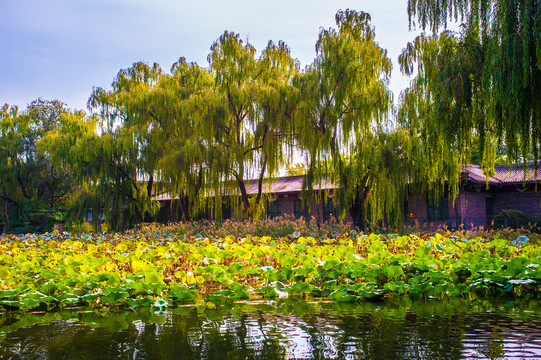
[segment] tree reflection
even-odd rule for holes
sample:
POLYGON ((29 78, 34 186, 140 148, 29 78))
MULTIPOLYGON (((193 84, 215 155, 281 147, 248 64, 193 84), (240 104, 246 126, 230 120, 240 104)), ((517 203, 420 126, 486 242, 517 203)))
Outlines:
POLYGON ((314 359, 434 358, 443 359, 455 359, 469 357, 503 358, 512 350, 514 355, 539 356, 541 325, 539 312, 534 316, 532 311, 513 310, 512 314, 504 314, 505 308, 475 308, 464 304, 436 305, 427 302, 420 305, 357 304, 346 306, 336 304, 300 305, 285 303, 276 308, 244 309, 241 305, 216 311, 199 311, 194 308, 176 309, 163 315, 147 310, 136 313, 128 311, 113 312, 63 313, 5 319, 0 328, 4 338, 0 345, 0 358, 18 359, 261 359, 307 358, 314 359))

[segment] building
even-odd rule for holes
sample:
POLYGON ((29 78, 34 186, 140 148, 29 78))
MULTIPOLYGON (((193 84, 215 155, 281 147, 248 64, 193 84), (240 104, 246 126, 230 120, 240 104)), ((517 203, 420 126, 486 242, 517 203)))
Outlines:
MULTIPOLYGON (((333 198, 333 191, 335 187, 329 180, 324 180, 319 184, 314 185, 314 191, 319 193, 318 200, 311 201, 310 206, 303 204, 301 197, 304 176, 301 175, 297 176, 289 176, 265 180, 263 187, 263 193, 267 194, 271 197, 271 201, 267 207, 267 216, 273 218, 287 214, 300 218, 310 219, 315 218, 318 223, 322 223, 328 220, 332 216, 338 219, 339 209, 333 198), (327 201, 323 201, 322 196, 327 196, 327 201)), ((179 221, 177 207, 174 200, 167 194, 162 194, 155 199, 161 202, 161 210, 157 221, 164 222, 172 222, 179 221)), ((223 219, 235 218, 234 209, 233 211, 226 201, 222 207, 223 219)), ((247 182, 247 190, 248 194, 253 195, 257 194, 258 188, 257 180, 247 182)), ((352 221, 349 217, 346 221, 352 221)))
POLYGON ((531 215, 541 215, 541 188, 538 188, 537 183, 541 177, 541 170, 537 173, 532 163, 528 165, 525 172, 522 166, 495 165, 495 175, 488 177, 488 188, 485 173, 478 165, 468 165, 465 169, 458 194, 453 205, 451 196, 444 196, 436 201, 426 195, 408 200, 407 210, 409 222, 414 223, 433 225, 446 225, 451 228, 455 228, 462 224, 466 228, 490 226, 493 218, 503 210, 515 209, 531 215))
MULTIPOLYGON (((410 194, 404 207, 406 223, 432 227, 444 225, 450 228, 456 228, 462 225, 466 228, 489 226, 495 216, 503 210, 516 209, 532 215, 541 215, 541 188, 536 187, 541 174, 537 174, 531 163, 524 173, 522 165, 511 167, 504 165, 496 165, 494 175, 487 180, 483 170, 477 165, 469 165, 465 167, 458 195, 453 203, 451 194, 446 193, 439 199, 434 199, 427 194, 416 196, 410 194)), ((267 207, 267 213, 270 218, 288 214, 307 219, 315 218, 318 223, 325 222, 332 216, 338 217, 338 205, 333 197, 333 191, 336 185, 326 180, 314 186, 314 190, 320 193, 319 201, 312 201, 309 208, 303 205, 301 198, 303 176, 289 176, 266 180, 263 192, 270 195, 272 200, 267 207), (323 201, 322 196, 327 196, 327 201, 323 201)), ((169 196, 163 195, 158 198, 162 205, 162 210, 158 220, 164 222, 178 221, 177 212, 169 196)), ((230 208, 225 203, 222 210, 224 219, 236 217, 230 208)), ((257 194, 257 181, 250 181, 248 185, 248 194, 257 194)), ((346 221, 354 222, 346 209, 346 221)))

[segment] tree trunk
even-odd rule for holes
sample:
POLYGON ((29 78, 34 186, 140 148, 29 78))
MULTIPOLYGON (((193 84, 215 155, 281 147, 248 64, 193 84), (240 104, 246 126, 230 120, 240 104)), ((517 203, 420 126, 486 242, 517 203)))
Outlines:
POLYGON ((153 176, 152 174, 149 174, 149 180, 147 184, 146 191, 147 189, 147 195, 149 199, 152 199, 152 195, 153 181, 154 181, 153 176))
POLYGON ((249 200, 249 195, 248 195, 245 183, 243 179, 239 177, 237 180, 241 194, 241 199, 243 206, 244 214, 249 214, 250 207, 249 200))
POLYGON ((261 199, 262 193, 262 186, 266 168, 267 163, 267 159, 265 155, 264 158, 264 159, 261 172, 258 181, 258 191, 255 203, 256 206, 259 205, 261 199))
POLYGON ((6 222, 7 228, 10 228, 10 221, 8 211, 8 201, 6 200, 4 200, 4 210, 6 218, 6 222))

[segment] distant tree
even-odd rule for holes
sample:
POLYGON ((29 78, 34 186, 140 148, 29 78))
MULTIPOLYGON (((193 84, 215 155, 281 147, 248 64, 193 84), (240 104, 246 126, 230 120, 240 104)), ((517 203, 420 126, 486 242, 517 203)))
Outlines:
POLYGON ((308 168, 306 164, 302 163, 297 163, 293 165, 286 164, 286 170, 287 176, 293 176, 306 175, 308 171, 308 168))
POLYGON ((2 179, 0 186, 0 197, 3 201, 3 215, 8 231, 41 231, 50 230, 54 221, 62 219, 62 214, 73 198, 75 186, 72 174, 66 169, 53 163, 48 154, 38 152, 38 144, 48 131, 54 130, 59 124, 61 118, 71 112, 58 100, 49 101, 40 98, 32 102, 25 111, 21 112, 15 107, 9 107, 6 103, 0 112, 0 175, 2 179))
POLYGON ((99 217, 102 212, 106 211, 107 197, 113 193, 111 188, 106 188, 107 183, 103 183, 101 170, 107 162, 105 141, 107 137, 103 138, 98 134, 98 127, 99 121, 95 116, 89 117, 81 111, 63 115, 55 129, 48 131, 38 144, 39 151, 48 155, 52 163, 72 174, 76 187, 73 193, 73 199, 67 208, 67 222, 89 220, 90 213, 96 227, 99 227, 99 217))

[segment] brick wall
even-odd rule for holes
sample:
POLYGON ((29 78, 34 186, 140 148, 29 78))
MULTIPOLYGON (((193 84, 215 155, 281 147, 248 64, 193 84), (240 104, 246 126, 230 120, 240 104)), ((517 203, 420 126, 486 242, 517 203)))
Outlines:
POLYGON ((290 200, 288 199, 280 202, 281 206, 281 213, 282 215, 287 214, 294 214, 294 200, 290 200))
POLYGON ((516 209, 535 216, 541 215, 541 192, 527 191, 529 192, 518 192, 502 192, 495 194, 494 201, 494 215, 496 215, 503 210, 516 209))
POLYGON ((457 201, 460 205, 460 212, 464 226, 467 228, 478 227, 487 227, 486 198, 489 197, 496 199, 492 193, 478 192, 466 192, 459 194, 457 201))
MULTIPOLYGON (((310 211, 308 216, 310 221, 314 217, 317 223, 324 223, 324 210, 323 199, 319 202, 313 200, 310 204, 310 211)), ((292 199, 282 200, 284 199, 280 197, 278 201, 281 201, 281 214, 284 215, 286 214, 291 215, 295 214, 294 202, 295 197, 292 199)), ((347 208, 346 210, 346 215, 344 221, 353 223, 353 220, 347 208)), ((339 214, 332 214, 335 218, 339 218, 339 214)))
POLYGON ((408 198, 408 222, 412 224, 417 223, 421 224, 427 222, 428 211, 428 207, 427 200, 426 196, 416 197, 418 196, 412 196, 408 198))
POLYGON ((435 228, 445 226, 452 228, 458 227, 461 223, 462 216, 460 210, 459 199, 460 195, 455 201, 455 205, 453 205, 452 197, 449 195, 448 202, 448 213, 449 217, 448 220, 440 221, 428 221, 428 200, 426 195, 419 196, 410 196, 408 199, 408 225, 417 225, 428 228, 435 228))

